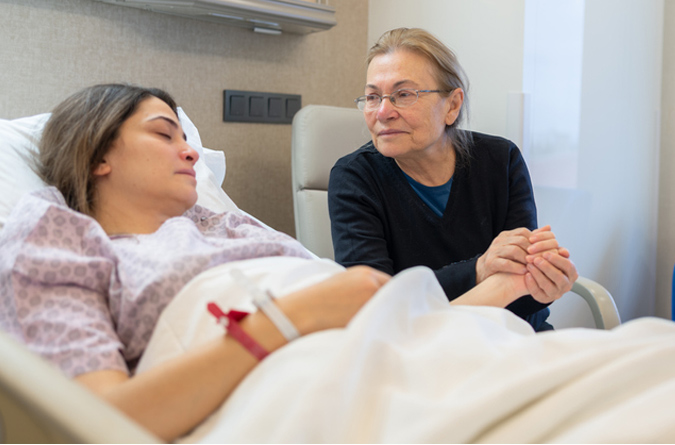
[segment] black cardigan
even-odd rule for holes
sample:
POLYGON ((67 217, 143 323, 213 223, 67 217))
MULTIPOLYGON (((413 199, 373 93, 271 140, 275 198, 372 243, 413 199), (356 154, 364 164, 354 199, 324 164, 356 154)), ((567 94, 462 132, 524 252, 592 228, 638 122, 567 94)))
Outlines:
MULTIPOLYGON (((476 259, 486 251, 493 239, 502 231, 522 227, 537 228, 536 209, 530 177, 524 160, 515 144, 503 138, 473 132, 474 143, 471 148, 469 161, 456 167, 449 199, 442 218, 435 214, 416 194, 393 159, 382 156, 370 142, 338 161, 331 171, 328 192, 328 198, 332 235, 336 261, 345 266, 365 264, 392 275, 407 268, 419 265, 431 267, 450 301, 476 285, 476 259)), ((508 308, 536 326, 549 315, 545 305, 537 302, 529 295, 511 304, 508 308), (543 311, 532 318, 528 316, 543 311)))

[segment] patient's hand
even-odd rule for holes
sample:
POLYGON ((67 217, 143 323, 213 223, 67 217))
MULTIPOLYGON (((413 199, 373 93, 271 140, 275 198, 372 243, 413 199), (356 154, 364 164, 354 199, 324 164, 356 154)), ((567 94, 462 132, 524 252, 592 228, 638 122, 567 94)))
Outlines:
POLYGON ((333 328, 344 327, 358 311, 391 277, 384 273, 367 266, 354 266, 323 281, 294 293, 280 300, 280 304, 289 304, 294 307, 288 309, 288 314, 293 313, 292 321, 303 335, 320 330, 333 328))
POLYGON ((556 238, 549 225, 533 230, 528 240, 531 244, 526 249, 528 254, 525 261, 530 264, 534 258, 542 255, 546 252, 550 252, 557 253, 568 259, 569 257, 569 251, 565 248, 559 246, 556 238))

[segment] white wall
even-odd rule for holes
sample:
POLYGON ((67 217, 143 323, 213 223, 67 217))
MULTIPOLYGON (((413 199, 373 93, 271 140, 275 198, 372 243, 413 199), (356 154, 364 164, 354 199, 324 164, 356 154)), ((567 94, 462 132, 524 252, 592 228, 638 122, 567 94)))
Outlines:
POLYGON ((664 36, 661 121, 662 120, 660 168, 659 219, 657 258, 657 313, 667 315, 671 310, 671 304, 666 297, 671 294, 672 285, 671 281, 675 262, 675 175, 673 175, 673 166, 675 166, 675 125, 668 125, 675 120, 675 84, 671 81, 675 76, 675 1, 666 1, 664 11, 664 36))
MULTIPOLYGON (((663 0, 586 0, 584 16, 581 104, 576 189, 563 190, 570 202, 590 203, 592 211, 583 217, 585 230, 565 220, 578 210, 573 207, 562 216, 560 222, 561 242, 572 248, 573 259, 582 275, 600 282, 613 294, 623 321, 645 315, 670 316, 667 293, 661 292, 657 306, 655 293, 658 202, 659 118, 661 87, 661 59, 663 40, 663 0)), ((400 26, 422 27, 435 34, 457 53, 471 80, 471 129, 508 136, 513 133, 508 121, 514 117, 507 114, 509 94, 523 91, 525 0, 369 0, 369 42, 373 43, 384 30, 400 26)), ((537 203, 541 207, 560 205, 556 202, 537 203)), ((551 221, 555 231, 557 221, 551 221)))
POLYGON ((656 314, 656 249, 658 210, 658 179, 659 133, 663 29, 663 2, 658 0, 588 0, 586 5, 579 163, 579 188, 591 191, 593 208, 587 235, 588 242, 580 263, 586 271, 610 289, 624 318, 656 314))
POLYGON ((521 91, 523 79, 524 0, 370 0, 368 36, 369 47, 387 30, 398 27, 420 27, 432 32, 454 51, 468 76, 471 112, 470 125, 473 130, 503 135, 507 130, 507 96, 504 92, 521 91))

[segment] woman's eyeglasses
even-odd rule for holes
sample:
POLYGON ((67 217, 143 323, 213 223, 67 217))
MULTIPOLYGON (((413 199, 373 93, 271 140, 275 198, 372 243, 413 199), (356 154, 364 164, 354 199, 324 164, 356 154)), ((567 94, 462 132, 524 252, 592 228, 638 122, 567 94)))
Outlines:
POLYGON ((389 99, 392 105, 399 108, 409 107, 410 106, 417 102, 420 93, 446 93, 446 91, 440 90, 427 90, 405 89, 400 89, 388 95, 371 94, 358 97, 355 101, 357 108, 362 111, 372 111, 379 108, 382 102, 385 98, 389 99))

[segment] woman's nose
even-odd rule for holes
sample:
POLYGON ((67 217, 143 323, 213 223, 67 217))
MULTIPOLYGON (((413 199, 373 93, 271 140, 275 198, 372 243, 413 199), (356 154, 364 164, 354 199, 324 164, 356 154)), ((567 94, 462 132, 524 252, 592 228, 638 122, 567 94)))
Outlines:
POLYGON ((186 142, 184 144, 184 148, 180 153, 181 158, 188 161, 193 165, 198 161, 199 157, 199 153, 186 142))
POLYGON ((383 98, 377 110, 377 116, 379 120, 386 120, 392 118, 397 112, 396 108, 391 101, 390 97, 385 97, 387 98, 383 98))

